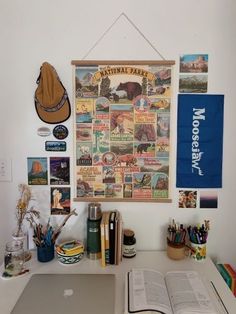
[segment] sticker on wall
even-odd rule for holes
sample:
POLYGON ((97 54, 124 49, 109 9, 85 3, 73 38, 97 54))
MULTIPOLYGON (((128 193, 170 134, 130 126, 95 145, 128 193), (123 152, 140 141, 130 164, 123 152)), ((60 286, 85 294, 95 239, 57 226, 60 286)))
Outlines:
POLYGON ((195 190, 179 190, 179 208, 196 208, 197 206, 197 191, 195 190))
POLYGON ((58 139, 58 140, 62 140, 66 138, 67 137, 69 132, 68 131, 67 127, 63 125, 58 125, 54 127, 53 132, 54 137, 58 139))
POLYGON ((66 142, 64 141, 46 141, 45 144, 45 150, 47 151, 62 152, 66 151, 66 142))
POLYGON ((180 56, 180 72, 181 74, 179 78, 179 93, 207 93, 208 77, 208 54, 189 54, 180 56))
POLYGON ((70 209, 71 205, 70 206, 71 201, 70 192, 70 188, 68 187, 51 187, 51 215, 66 215, 70 213, 70 209))
POLYGON ((38 127, 37 133, 39 136, 46 137, 50 135, 51 134, 51 130, 47 127, 40 127, 39 129, 38 127))
POLYGON ((214 209, 218 208, 218 195, 216 191, 200 191, 200 208, 214 208, 214 209))
POLYGON ((70 183, 70 158, 68 157, 50 157, 50 184, 53 185, 69 185, 70 183))
POLYGON ((39 158, 33 157, 29 157, 27 158, 28 176, 28 184, 31 185, 47 185, 48 183, 48 175, 47 162, 47 158, 45 157, 37 157, 39 158))

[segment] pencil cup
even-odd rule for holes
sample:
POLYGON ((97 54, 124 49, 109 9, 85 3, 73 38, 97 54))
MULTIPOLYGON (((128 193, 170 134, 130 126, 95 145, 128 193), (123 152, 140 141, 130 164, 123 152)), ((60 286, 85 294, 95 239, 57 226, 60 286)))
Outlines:
POLYGON ((47 262, 51 261, 54 257, 54 244, 50 245, 52 246, 38 247, 37 248, 37 257, 39 262, 47 262))
POLYGON ((187 255, 187 251, 184 243, 179 243, 169 242, 168 240, 167 245, 167 256, 171 259, 175 260, 179 260, 184 259, 187 255))
POLYGON ((204 261, 206 258, 206 243, 202 244, 198 244, 190 242, 191 250, 190 254, 191 258, 192 258, 197 261, 204 261))

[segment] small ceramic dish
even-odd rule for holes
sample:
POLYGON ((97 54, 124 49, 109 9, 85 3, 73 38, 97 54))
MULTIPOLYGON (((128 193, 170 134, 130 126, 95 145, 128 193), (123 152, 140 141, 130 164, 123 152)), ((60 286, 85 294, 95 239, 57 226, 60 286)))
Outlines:
POLYGON ((84 247, 83 245, 80 241, 74 240, 70 241, 64 242, 61 244, 56 246, 56 252, 58 260, 60 263, 68 265, 77 263, 83 258, 84 254, 84 247))

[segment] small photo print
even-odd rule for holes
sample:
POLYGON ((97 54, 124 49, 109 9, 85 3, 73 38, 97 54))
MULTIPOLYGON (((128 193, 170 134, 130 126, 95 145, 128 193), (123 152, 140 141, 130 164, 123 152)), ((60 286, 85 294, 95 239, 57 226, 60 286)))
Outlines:
POLYGON ((51 187, 51 215, 66 215, 70 213, 70 209, 71 205, 70 206, 71 201, 70 192, 70 188, 68 187, 51 187))
POLYGON ((180 73, 207 73, 208 71, 208 54, 188 54, 186 55, 181 55, 180 58, 180 73))
POLYGON ((179 208, 196 208, 197 206, 197 191, 189 190, 180 190, 179 193, 179 208))
POLYGON ((68 157, 50 157, 50 184, 53 185, 69 185, 70 183, 70 158, 68 157))
POLYGON ((200 208, 218 208, 218 195, 216 191, 200 191, 200 208))
POLYGON ((203 75, 199 74, 191 74, 187 75, 180 75, 179 78, 179 92, 182 93, 205 93, 207 92, 208 80, 208 75, 204 74, 203 75))
POLYGON ((47 185, 48 183, 48 175, 47 158, 45 157, 36 157, 38 158, 33 157, 29 157, 27 158, 28 178, 28 184, 31 185, 47 185))

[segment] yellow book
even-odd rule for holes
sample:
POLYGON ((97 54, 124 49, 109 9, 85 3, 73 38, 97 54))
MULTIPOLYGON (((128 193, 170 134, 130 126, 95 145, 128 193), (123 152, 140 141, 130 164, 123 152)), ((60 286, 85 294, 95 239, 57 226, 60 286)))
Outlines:
POLYGON ((100 225, 101 241, 101 266, 104 267, 106 266, 105 255, 105 213, 107 212, 103 212, 101 221, 100 225))
POLYGON ((59 245, 56 245, 56 250, 60 253, 68 256, 72 256, 76 254, 83 253, 84 251, 84 247, 82 243, 76 240, 71 240, 73 241, 68 241, 64 242, 59 245))

